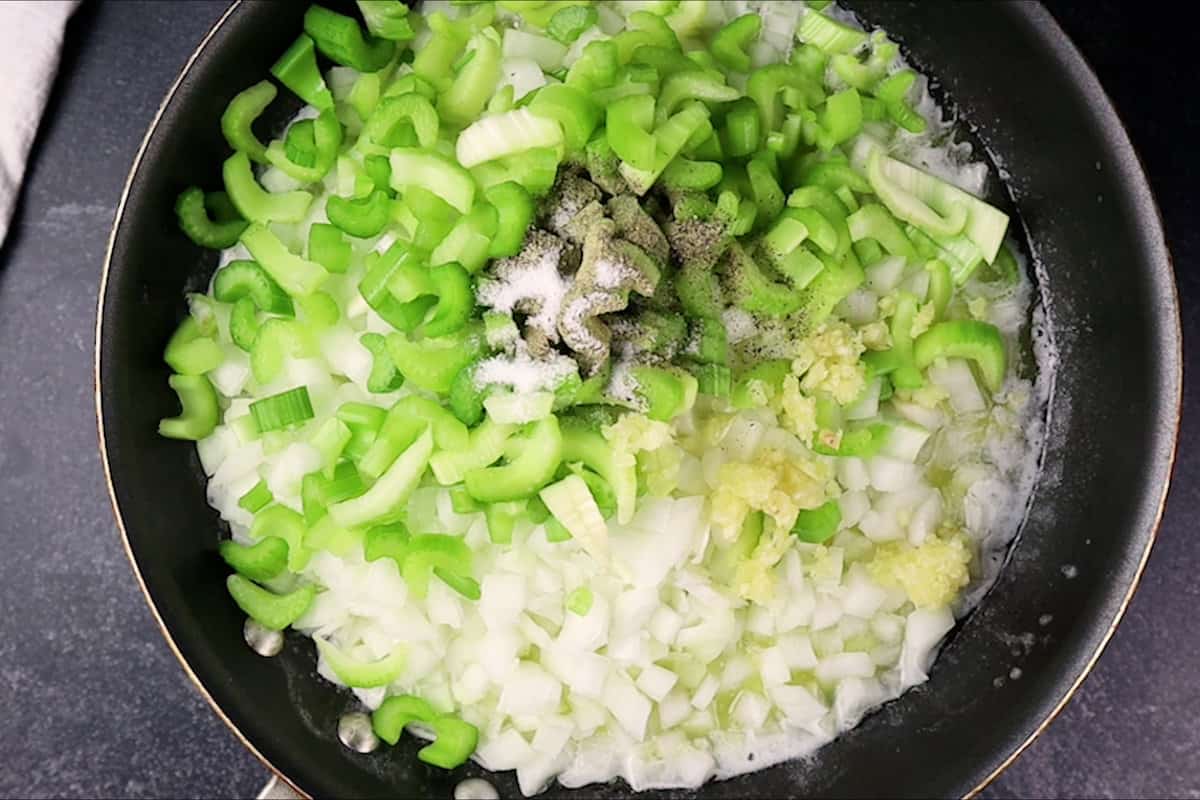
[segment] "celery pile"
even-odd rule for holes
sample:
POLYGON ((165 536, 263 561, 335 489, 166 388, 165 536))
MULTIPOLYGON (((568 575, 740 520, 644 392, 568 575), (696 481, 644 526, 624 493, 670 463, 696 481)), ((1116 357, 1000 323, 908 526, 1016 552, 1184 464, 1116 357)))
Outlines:
POLYGON ((981 568, 982 542, 999 532, 998 509, 1014 504, 1028 389, 1011 362, 1026 311, 1027 284, 1004 240, 1009 218, 982 200, 972 169, 949 170, 951 141, 918 79, 883 32, 866 33, 828 3, 681 0, 427 3, 413 12, 396 0, 359 0, 362 21, 312 5, 299 38, 270 71, 305 107, 275 139, 261 141, 254 124, 279 93, 268 79, 235 96, 220 122, 232 152, 223 165, 223 192, 188 188, 175 205, 182 231, 198 245, 223 251, 209 292, 189 296, 190 313, 165 349, 183 412, 160 423, 163 436, 196 441, 214 505, 233 533, 218 550, 230 567, 229 595, 257 626, 300 629, 316 641, 321 675, 356 692, 381 740, 394 744, 407 726, 434 740, 419 757, 446 769, 473 757, 491 769, 516 769, 524 793, 623 777, 635 788, 694 785, 803 754, 856 723, 865 711, 919 682, 981 568))

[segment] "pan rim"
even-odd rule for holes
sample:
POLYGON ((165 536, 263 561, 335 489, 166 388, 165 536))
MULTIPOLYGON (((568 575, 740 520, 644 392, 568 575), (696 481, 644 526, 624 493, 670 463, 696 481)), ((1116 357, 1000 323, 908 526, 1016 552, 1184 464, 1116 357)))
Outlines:
MULTIPOLYGON (((1144 229, 1142 247, 1151 253, 1153 286, 1169 310, 1168 320, 1158 325, 1155 337, 1171 345, 1161 356, 1163 404, 1175 412, 1158 427, 1155 459, 1163 474, 1145 542, 1125 592, 1098 641, 1077 674, 1041 721, 963 797, 973 798, 1009 768, 1060 715, 1093 670, 1123 618, 1139 586, 1160 529, 1177 453, 1182 414, 1183 384, 1182 329, 1178 291, 1160 209, 1155 201, 1141 157, 1133 147, 1126 127, 1088 61, 1041 2, 1018 5, 1019 12, 1035 30, 1043 32, 1044 45, 1070 70, 1073 83, 1089 98, 1097 100, 1092 109, 1104 118, 1106 134, 1117 138, 1125 157, 1117 161, 1124 182, 1136 190, 1129 199, 1141 218, 1154 221, 1144 229)), ((196 62, 218 33, 243 5, 245 0, 234 0, 194 48, 162 100, 143 137, 127 174, 109 234, 98 293, 93 368, 96 420, 101 463, 108 496, 127 559, 159 629, 189 680, 234 735, 275 777, 302 797, 311 797, 257 748, 220 706, 183 655, 148 587, 130 542, 113 481, 104 422, 104 406, 101 382, 103 333, 107 290, 115 246, 135 179, 143 165, 144 157, 161 121, 196 62)))

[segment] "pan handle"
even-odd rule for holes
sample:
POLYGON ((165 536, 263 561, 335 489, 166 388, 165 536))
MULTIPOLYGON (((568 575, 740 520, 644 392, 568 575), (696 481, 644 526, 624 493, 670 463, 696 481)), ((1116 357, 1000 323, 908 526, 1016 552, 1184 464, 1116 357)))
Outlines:
POLYGON ((276 775, 272 775, 270 779, 257 795, 257 800, 302 800, 302 796, 296 792, 293 788, 283 781, 276 775))

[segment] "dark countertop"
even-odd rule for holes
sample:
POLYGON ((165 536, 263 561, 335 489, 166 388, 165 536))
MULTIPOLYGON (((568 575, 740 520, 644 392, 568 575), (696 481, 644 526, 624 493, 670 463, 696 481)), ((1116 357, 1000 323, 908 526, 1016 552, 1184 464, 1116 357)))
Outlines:
MULTIPOLYGON (((251 796, 262 786, 267 774, 200 699, 160 637, 125 559, 108 504, 96 448, 91 370, 96 293, 109 227, 130 164, 147 125, 180 66, 227 3, 222 0, 183 2, 128 2, 86 5, 70 25, 64 61, 9 240, 0 252, 0 531, 5 540, 0 572, 0 681, 5 712, 0 717, 0 796, 51 797, 251 796)), ((1193 384, 1187 394, 1179 460, 1161 534, 1138 594, 1103 659, 1058 721, 986 792, 990 797, 1200 797, 1200 681, 1200 630, 1193 611, 1200 603, 1200 539, 1192 523, 1200 514, 1200 399, 1193 384)), ((1164 34, 1165 17, 1145 15, 1145 5, 1053 2, 1051 8, 1093 64, 1130 129, 1152 179, 1170 234, 1188 339, 1200 333, 1200 206, 1194 189, 1200 124, 1192 78, 1197 38, 1164 34)), ((1200 369, 1193 350, 1187 363, 1200 369)))

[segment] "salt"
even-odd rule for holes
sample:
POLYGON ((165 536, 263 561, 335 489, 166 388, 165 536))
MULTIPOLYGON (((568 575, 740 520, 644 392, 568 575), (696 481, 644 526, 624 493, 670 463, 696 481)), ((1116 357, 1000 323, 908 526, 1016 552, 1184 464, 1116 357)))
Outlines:
POLYGON ((560 328, 564 341, 574 350, 581 353, 606 353, 608 344, 596 337, 586 323, 600 314, 610 310, 612 296, 602 292, 590 292, 575 297, 568 303, 561 316, 560 328))
POLYGON ((627 405, 640 409, 644 409, 645 403, 638 393, 639 384, 632 370, 634 364, 627 356, 614 361, 609 383, 605 392, 612 398, 627 405))
POLYGON ((537 235, 536 231, 531 235, 524 250, 517 256, 496 263, 495 271, 498 277, 481 282, 477 294, 479 304, 499 312, 510 313, 515 309, 529 314, 525 324, 542 332, 552 340, 557 340, 557 324, 563 300, 570 283, 558 270, 562 248, 558 240, 548 234, 537 235))
POLYGON ((598 258, 593 267, 595 274, 595 282, 598 287, 608 289, 618 288, 627 283, 631 278, 629 269, 621 263, 605 258, 598 258))
POLYGON ((528 394, 545 389, 553 389, 567 379, 577 370, 574 361, 567 356, 557 355, 543 359, 533 359, 522 347, 514 356, 498 355, 481 361, 475 369, 474 379, 477 386, 498 385, 509 385, 516 394, 528 394))
POLYGON ((734 344, 746 340, 755 334, 756 324, 754 318, 747 312, 735 307, 729 307, 722 314, 722 322, 726 330, 728 342, 734 344))

